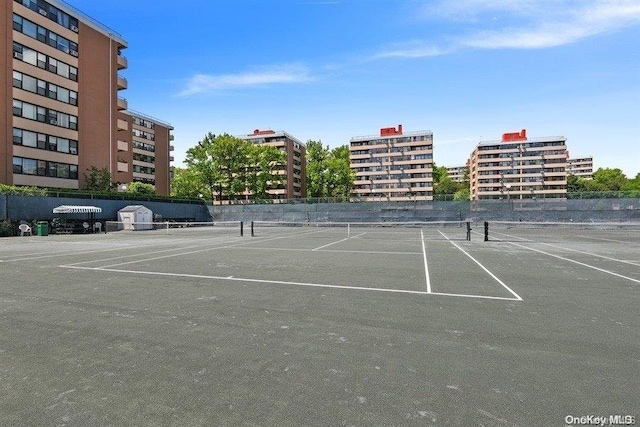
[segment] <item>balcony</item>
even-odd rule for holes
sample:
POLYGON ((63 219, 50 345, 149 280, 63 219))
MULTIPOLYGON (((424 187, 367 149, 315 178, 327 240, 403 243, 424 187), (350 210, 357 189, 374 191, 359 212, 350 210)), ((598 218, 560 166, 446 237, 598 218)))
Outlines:
POLYGON ((174 151, 175 149, 176 148, 172 145, 169 146, 169 151, 174 151))
POLYGON ((175 160, 174 156, 169 156, 169 161, 171 162, 175 161, 175 160))
POLYGON ((127 152, 129 151, 129 146, 128 142, 119 140, 117 142, 117 147, 118 151, 122 151, 127 152))
POLYGON ((117 77, 117 86, 118 90, 122 90, 127 89, 128 85, 127 80, 123 77, 119 75, 117 77))
POLYGON ((117 100, 117 107, 118 111, 126 110, 128 107, 128 103, 126 99, 124 98, 118 97, 117 100))
POLYGON ((126 57, 119 55, 117 57, 117 64, 118 70, 128 68, 128 61, 126 57))
POLYGON ((169 135, 169 140, 172 141, 174 140, 174 135, 172 134, 169 135))
POLYGON ((120 172, 128 172, 129 170, 129 166, 127 162, 122 161, 118 160, 117 165, 117 171, 120 172))
POLYGON ((122 131, 126 131, 129 129, 129 125, 127 121, 121 119, 117 119, 117 130, 122 131))

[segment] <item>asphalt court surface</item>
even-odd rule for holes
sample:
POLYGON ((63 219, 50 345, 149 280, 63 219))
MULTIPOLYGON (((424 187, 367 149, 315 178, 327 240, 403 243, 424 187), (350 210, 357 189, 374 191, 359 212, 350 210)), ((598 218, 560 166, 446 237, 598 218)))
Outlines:
POLYGON ((162 230, 71 236, 35 236, 0 240, 0 391, 0 411, 8 425, 563 425, 566 415, 638 415, 640 352, 640 235, 637 231, 543 230, 496 230, 485 243, 476 225, 470 242, 464 241, 464 230, 421 228, 376 233, 363 230, 274 229, 251 236, 205 230, 199 233, 162 230))

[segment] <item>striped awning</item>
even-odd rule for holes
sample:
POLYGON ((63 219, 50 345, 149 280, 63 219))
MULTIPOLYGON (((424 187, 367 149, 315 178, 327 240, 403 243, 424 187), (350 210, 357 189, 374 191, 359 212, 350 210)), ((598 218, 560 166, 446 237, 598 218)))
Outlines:
POLYGON ((102 208, 93 206, 71 205, 62 205, 53 209, 53 213, 57 214, 80 213, 98 213, 102 212, 102 208))

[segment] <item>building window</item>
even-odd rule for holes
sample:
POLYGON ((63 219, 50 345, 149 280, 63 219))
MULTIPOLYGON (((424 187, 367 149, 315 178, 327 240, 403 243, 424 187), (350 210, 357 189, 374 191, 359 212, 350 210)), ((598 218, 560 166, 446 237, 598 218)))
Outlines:
POLYGON ((14 30, 18 31, 34 39, 47 44, 52 47, 74 56, 78 56, 78 47, 77 43, 71 41, 61 36, 56 33, 38 25, 18 15, 14 14, 13 17, 13 26, 14 30))
POLYGON ((78 166, 73 164, 68 164, 64 163, 33 159, 18 157, 13 157, 13 173, 16 174, 33 175, 46 176, 55 178, 72 179, 78 179, 78 166))
POLYGON ((58 75, 69 79, 73 81, 77 81, 77 76, 78 72, 77 68, 51 57, 15 42, 13 44, 13 54, 14 58, 18 59, 42 69, 44 69, 58 75))

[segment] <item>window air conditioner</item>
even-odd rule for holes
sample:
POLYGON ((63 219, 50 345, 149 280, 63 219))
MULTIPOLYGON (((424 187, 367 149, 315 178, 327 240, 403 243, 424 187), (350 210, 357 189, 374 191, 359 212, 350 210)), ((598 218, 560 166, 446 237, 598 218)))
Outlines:
POLYGON ((74 26, 76 25, 71 25, 70 28, 72 31, 77 32, 79 31, 78 27, 74 26))
POLYGON ((44 9, 39 9, 39 13, 44 16, 47 16, 47 11, 44 9))
POLYGON ((78 56, 78 52, 74 50, 72 50, 70 51, 71 55, 76 57, 78 56))
POLYGON ((53 119, 52 119, 48 122, 53 125, 57 125, 57 120, 53 119))
POLYGON ((24 58, 23 57, 23 54, 20 52, 16 52, 18 51, 14 52, 14 57, 20 59, 24 58))

